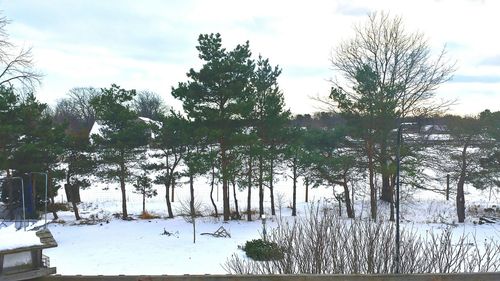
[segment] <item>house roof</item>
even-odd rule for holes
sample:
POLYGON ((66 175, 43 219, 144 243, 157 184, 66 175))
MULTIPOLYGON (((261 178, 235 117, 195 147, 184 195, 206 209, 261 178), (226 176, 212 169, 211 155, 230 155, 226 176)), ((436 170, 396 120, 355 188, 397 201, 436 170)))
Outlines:
POLYGON ((36 232, 35 234, 38 238, 40 242, 33 245, 29 245, 12 248, 6 247, 8 248, 0 250, 0 254, 8 254, 27 251, 37 249, 41 249, 57 247, 57 243, 51 233, 48 229, 44 229, 36 232))

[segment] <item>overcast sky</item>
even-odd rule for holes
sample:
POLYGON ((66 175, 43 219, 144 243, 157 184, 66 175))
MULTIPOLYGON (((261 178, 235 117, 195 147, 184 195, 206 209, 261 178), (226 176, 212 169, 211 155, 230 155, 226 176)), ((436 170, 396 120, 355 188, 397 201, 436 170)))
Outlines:
POLYGON ((452 108, 453 113, 476 114, 485 109, 500 110, 500 37, 497 32, 500 25, 500 1, 475 0, 363 1, 270 1, 239 1, 235 0, 219 1, 166 1, 42 0, 0 0, 0 11, 13 22, 6 28, 12 39, 20 46, 32 46, 37 69, 46 75, 37 93, 40 100, 53 104, 73 87, 109 87, 113 82, 127 89, 148 90, 157 92, 171 105, 179 109, 181 105, 170 96, 171 87, 187 79, 185 73, 192 67, 196 69, 201 65, 195 48, 199 33, 221 33, 224 46, 229 49, 249 39, 253 55, 261 54, 284 69, 279 81, 285 95, 287 106, 295 113, 310 113, 318 110, 318 105, 310 97, 328 95, 330 85, 327 81, 337 75, 329 63, 330 54, 340 41, 351 38, 353 25, 365 20, 370 11, 386 11, 402 17, 408 30, 423 32, 436 53, 446 44, 449 58, 457 62, 457 70, 453 80, 437 89, 437 97, 441 99, 457 99, 459 103, 452 108))

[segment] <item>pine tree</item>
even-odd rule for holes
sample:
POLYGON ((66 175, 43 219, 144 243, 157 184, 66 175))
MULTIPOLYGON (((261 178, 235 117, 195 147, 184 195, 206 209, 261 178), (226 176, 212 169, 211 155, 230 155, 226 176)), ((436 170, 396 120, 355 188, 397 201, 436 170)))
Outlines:
POLYGON ((146 198, 151 198, 155 196, 157 196, 157 191, 153 188, 152 181, 145 170, 141 175, 136 176, 136 180, 134 184, 133 185, 135 189, 134 192, 142 195, 142 214, 145 215, 146 213, 146 198))
POLYGON ((94 135, 93 139, 99 151, 101 168, 101 173, 107 180, 119 180, 122 198, 122 219, 128 219, 126 200, 126 183, 133 179, 133 171, 130 167, 137 162, 138 157, 141 153, 141 149, 147 144, 147 125, 138 119, 137 115, 130 107, 129 103, 135 95, 135 90, 125 90, 114 84, 109 88, 102 89, 102 94, 93 99, 91 103, 95 109, 98 122, 102 125, 101 131, 101 135, 94 135))
POLYGON ((89 136, 86 130, 76 132, 66 131, 64 146, 64 152, 62 161, 67 164, 65 189, 68 200, 72 205, 72 206, 76 221, 80 219, 77 202, 78 204, 80 201, 79 190, 89 187, 91 184, 89 177, 96 169, 95 158, 93 154, 94 148, 90 143, 89 136))
POLYGON ((154 126, 154 131, 156 135, 151 146, 157 150, 153 154, 154 157, 161 158, 164 162, 149 165, 150 168, 161 172, 155 179, 155 183, 162 184, 165 186, 165 198, 167 207, 168 217, 172 218, 174 217, 171 205, 170 190, 173 186, 175 180, 179 175, 178 169, 181 162, 185 156, 189 143, 189 136, 191 132, 189 132, 187 120, 178 113, 172 112, 168 115, 160 116, 161 126, 154 126))
POLYGON ((285 107, 283 94, 279 88, 277 80, 282 71, 277 65, 273 68, 270 64, 268 59, 263 59, 260 55, 257 63, 257 67, 252 81, 255 88, 256 101, 253 114, 254 122, 254 129, 258 138, 258 144, 259 152, 257 157, 258 165, 258 177, 257 181, 259 189, 259 213, 261 217, 263 213, 264 185, 267 183, 270 193, 271 209, 272 215, 275 215, 274 196, 274 174, 278 158, 281 153, 282 142, 285 131, 285 126, 289 123, 290 112, 285 107))
POLYGON ((179 83, 177 87, 172 90, 172 95, 183 102, 183 107, 190 122, 198 123, 198 128, 204 128, 211 142, 216 144, 218 162, 220 166, 219 170, 221 174, 223 194, 223 208, 224 220, 230 220, 229 189, 229 180, 232 178, 230 168, 232 160, 231 151, 235 144, 235 140, 241 135, 245 124, 253 108, 254 103, 253 96, 253 89, 250 82, 255 67, 251 55, 248 42, 242 45, 237 45, 234 49, 229 51, 222 47, 222 40, 220 34, 199 35, 197 50, 204 63, 199 72, 191 68, 187 75, 190 81, 179 83))

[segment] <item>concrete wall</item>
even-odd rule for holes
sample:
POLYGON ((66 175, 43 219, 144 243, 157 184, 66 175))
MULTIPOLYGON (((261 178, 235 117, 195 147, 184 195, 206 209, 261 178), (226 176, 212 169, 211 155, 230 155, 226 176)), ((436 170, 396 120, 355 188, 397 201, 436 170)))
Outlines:
POLYGON ((500 272, 494 273, 482 273, 460 274, 428 274, 406 275, 186 275, 176 276, 172 275, 150 276, 127 276, 123 275, 115 276, 60 276, 62 275, 49 276, 36 279, 33 281, 127 281, 286 281, 365 281, 450 281, 500 281, 500 272))

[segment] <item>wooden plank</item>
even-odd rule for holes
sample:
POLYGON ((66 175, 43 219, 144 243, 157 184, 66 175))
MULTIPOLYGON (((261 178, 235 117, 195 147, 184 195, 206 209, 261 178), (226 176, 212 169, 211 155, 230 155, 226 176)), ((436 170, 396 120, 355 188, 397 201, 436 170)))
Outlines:
POLYGON ((500 280, 500 272, 491 272, 489 273, 465 273, 443 274, 410 274, 360 275, 315 275, 311 274, 293 275, 176 275, 140 275, 94 276, 84 276, 80 275, 74 276, 66 276, 56 275, 46 276, 38 279, 35 281, 437 281, 496 281, 500 280))
POLYGON ((34 270, 17 273, 12 274, 0 275, 0 281, 13 281, 26 280, 43 277, 51 274, 55 274, 56 272, 56 268, 42 268, 40 269, 34 270))

